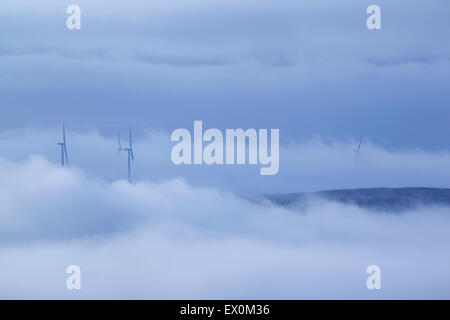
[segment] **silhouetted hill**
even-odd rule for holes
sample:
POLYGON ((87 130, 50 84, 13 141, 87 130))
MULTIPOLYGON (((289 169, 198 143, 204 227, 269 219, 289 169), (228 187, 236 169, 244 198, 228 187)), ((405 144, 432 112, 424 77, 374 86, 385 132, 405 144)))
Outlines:
POLYGON ((264 197, 279 205, 288 206, 305 204, 307 200, 313 197, 318 197, 341 203, 357 205, 361 207, 385 211, 400 211, 421 206, 435 205, 436 206, 450 206, 450 189, 438 188, 365 188, 361 189, 355 189, 333 190, 305 193, 296 193, 267 195, 264 197))

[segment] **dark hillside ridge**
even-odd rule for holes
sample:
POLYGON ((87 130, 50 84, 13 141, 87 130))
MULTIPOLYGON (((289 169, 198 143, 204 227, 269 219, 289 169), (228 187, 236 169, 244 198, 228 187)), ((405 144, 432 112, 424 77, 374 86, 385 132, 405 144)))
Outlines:
POLYGON ((265 198, 281 206, 289 206, 303 204, 311 197, 317 197, 336 202, 356 205, 360 207, 385 211, 399 211, 416 208, 422 206, 446 206, 450 207, 450 189, 446 188, 435 188, 414 187, 410 188, 370 188, 354 189, 332 190, 314 192, 265 195, 265 198))

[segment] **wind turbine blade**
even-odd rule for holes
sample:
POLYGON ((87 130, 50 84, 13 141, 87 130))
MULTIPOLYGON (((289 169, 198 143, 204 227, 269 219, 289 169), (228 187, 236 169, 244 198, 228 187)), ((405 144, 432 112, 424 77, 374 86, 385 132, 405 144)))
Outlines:
POLYGON ((67 166, 69 162, 68 163, 68 159, 66 146, 64 143, 64 152, 67 166))
POLYGON ((122 148, 121 146, 120 133, 118 130, 117 135, 118 139, 119 151, 120 152, 122 148))
POLYGON ((132 136, 131 129, 130 127, 129 136, 129 148, 132 149, 132 136))
POLYGON ((65 145, 61 144, 60 143, 61 153, 61 166, 64 166, 64 157, 63 146, 65 145))
POLYGON ((65 127, 63 123, 63 141, 64 145, 66 141, 65 132, 65 127))
POLYGON ((132 149, 130 149, 131 157, 131 158, 134 163, 134 153, 132 149))

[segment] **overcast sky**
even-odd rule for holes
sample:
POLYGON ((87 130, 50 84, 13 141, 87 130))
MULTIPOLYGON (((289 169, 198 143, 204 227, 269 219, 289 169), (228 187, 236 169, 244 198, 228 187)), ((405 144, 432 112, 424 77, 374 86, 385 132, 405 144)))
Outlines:
POLYGON ((450 3, 444 0, 375 1, 382 9, 382 30, 369 31, 366 27, 366 9, 373 1, 245 1, 119 1, 115 0, 77 1, 82 11, 82 29, 75 31, 66 30, 66 7, 73 2, 54 0, 30 1, 4 0, 0 6, 0 105, 2 112, 0 128, 35 126, 57 126, 64 120, 72 129, 95 128, 107 132, 119 126, 130 126, 139 129, 151 127, 168 131, 181 127, 192 127, 193 120, 203 120, 208 127, 227 128, 279 128, 284 142, 288 139, 306 140, 317 134, 339 138, 364 136, 379 144, 395 148, 416 147, 435 150, 449 148, 450 93, 448 87, 450 76, 450 45, 448 39, 450 3))

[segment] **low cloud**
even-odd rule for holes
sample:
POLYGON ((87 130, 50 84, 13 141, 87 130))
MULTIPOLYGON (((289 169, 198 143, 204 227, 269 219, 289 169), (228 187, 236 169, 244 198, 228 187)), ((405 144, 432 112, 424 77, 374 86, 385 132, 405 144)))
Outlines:
POLYGON ((33 157, 23 162, 0 161, 1 193, 0 214, 0 297, 6 298, 268 298, 448 298, 450 284, 448 251, 450 219, 448 208, 426 207, 398 215, 365 210, 357 207, 329 202, 319 199, 311 200, 307 209, 284 208, 268 203, 254 203, 220 190, 192 186, 181 178, 158 183, 142 182, 131 184, 124 181, 107 182, 91 178, 78 169, 63 169, 41 157, 33 157), (65 286, 65 268, 72 264, 80 265, 82 272, 82 291, 68 291, 65 286), (382 291, 367 291, 365 268, 373 263, 382 268, 382 291))

